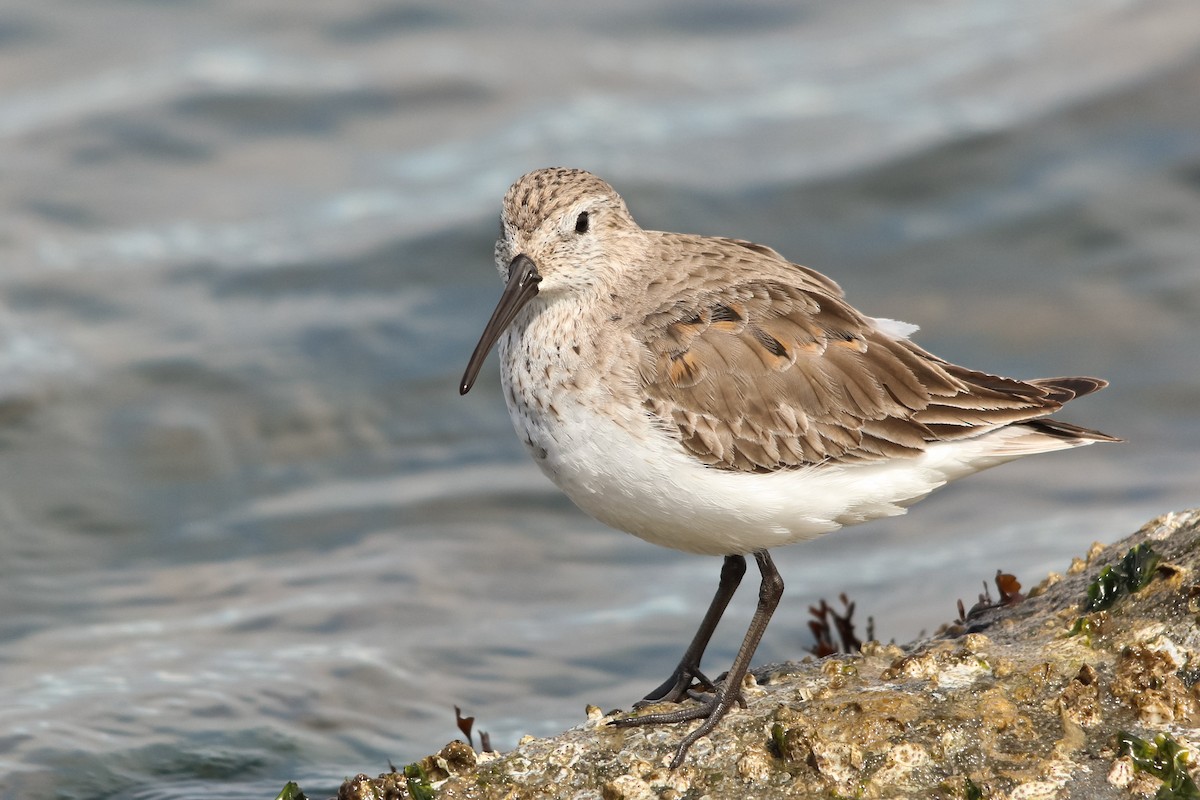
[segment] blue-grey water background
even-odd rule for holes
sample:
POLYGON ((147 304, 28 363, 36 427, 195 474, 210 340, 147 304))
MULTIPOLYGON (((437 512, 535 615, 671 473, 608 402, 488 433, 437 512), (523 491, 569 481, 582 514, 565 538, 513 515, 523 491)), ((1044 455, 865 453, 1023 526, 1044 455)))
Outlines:
MULTIPOLYGON (((837 278, 862 310, 921 324, 920 343, 948 359, 1020 378, 1079 373, 1108 377, 1113 387, 1071 407, 1065 418, 1124 436, 1130 442, 1029 459, 959 483, 901 516, 777 552, 788 589, 756 662, 803 656, 808 604, 848 591, 885 640, 934 629, 1001 567, 1031 585, 1097 540, 1115 540, 1152 515, 1200 501, 1200 5, 1191 0, 865 0, 861 2, 488 2, 8 0, 0 20, 0 798, 268 798, 293 777, 315 798, 333 792, 342 777, 421 757, 453 738, 456 703, 503 747, 583 721, 585 703, 622 708, 663 679, 690 636, 715 583, 720 561, 662 551, 583 517, 530 465, 510 429, 492 360, 468 398, 455 392, 462 368, 500 287, 490 259, 499 201, 509 183, 530 168, 559 164, 589 168, 615 184, 645 227, 755 238, 837 278)), ((732 656, 754 599, 745 589, 709 656, 715 672, 732 656)))

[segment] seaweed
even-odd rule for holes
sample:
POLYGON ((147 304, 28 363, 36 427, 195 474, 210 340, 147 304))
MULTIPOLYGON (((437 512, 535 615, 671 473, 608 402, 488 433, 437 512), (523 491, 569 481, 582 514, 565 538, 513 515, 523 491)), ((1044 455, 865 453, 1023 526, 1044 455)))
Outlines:
POLYGON ((1147 542, 1131 547, 1118 565, 1106 566, 1087 590, 1088 598, 1083 609, 1087 612, 1105 610, 1113 606, 1122 595, 1135 593, 1150 583, 1157 571, 1161 558, 1147 542))
POLYGON ((305 795, 296 781, 289 781, 283 788, 274 800, 308 800, 307 795, 305 795))
MULTIPOLYGON (((843 615, 837 612, 822 598, 818 606, 809 606, 809 612, 814 618, 807 623, 816 641, 810 652, 819 658, 841 652, 849 654, 861 652, 863 642, 858 638, 853 619, 856 603, 850 600, 843 592, 839 597, 845 609, 843 615), (832 641, 835 629, 841 644, 840 648, 832 641)), ((874 620, 868 617, 867 634, 868 639, 874 639, 874 620)))
POLYGON ((1120 732, 1117 736, 1121 753, 1130 757, 1136 770, 1147 773, 1161 780, 1162 784, 1155 796, 1155 800, 1200 800, 1200 792, 1187 770, 1187 765, 1190 760, 1190 753, 1168 734, 1159 733, 1151 743, 1127 732, 1120 732))

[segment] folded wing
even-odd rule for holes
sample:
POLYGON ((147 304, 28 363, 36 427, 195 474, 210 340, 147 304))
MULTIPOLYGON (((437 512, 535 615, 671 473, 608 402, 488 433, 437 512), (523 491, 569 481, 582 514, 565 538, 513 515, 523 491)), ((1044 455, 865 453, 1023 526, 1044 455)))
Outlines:
POLYGON ((865 462, 919 455, 933 443, 983 435, 1000 427, 1037 421, 1044 435, 1111 440, 1106 435, 1045 418, 1072 398, 1103 388, 1105 380, 1077 377, 1019 381, 962 368, 938 358, 896 333, 895 324, 879 324, 848 306, 836 284, 818 273, 792 265, 795 281, 754 279, 739 283, 697 281, 700 291, 685 297, 677 296, 648 315, 640 374, 650 414, 677 432, 683 446, 703 462, 719 468, 758 472, 813 465, 831 460, 865 462))

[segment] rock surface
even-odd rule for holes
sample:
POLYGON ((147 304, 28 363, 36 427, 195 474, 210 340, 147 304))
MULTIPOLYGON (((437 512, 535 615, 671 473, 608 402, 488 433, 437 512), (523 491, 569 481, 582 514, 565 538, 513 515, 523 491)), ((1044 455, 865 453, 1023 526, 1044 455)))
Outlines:
POLYGON ((938 798, 1029 800, 1036 798, 1198 798, 1188 754, 1200 752, 1200 509, 1160 516, 1127 539, 1107 547, 1096 545, 1064 575, 1052 575, 1020 602, 979 609, 930 638, 904 647, 868 642, 859 653, 758 669, 746 686, 747 709, 735 709, 710 736, 697 742, 678 771, 665 768, 687 726, 615 729, 598 709, 589 709, 587 722, 552 739, 525 738, 511 753, 479 754, 460 741, 404 770, 370 778, 361 774, 342 785, 338 800, 375 798, 632 800, 640 798, 938 798))

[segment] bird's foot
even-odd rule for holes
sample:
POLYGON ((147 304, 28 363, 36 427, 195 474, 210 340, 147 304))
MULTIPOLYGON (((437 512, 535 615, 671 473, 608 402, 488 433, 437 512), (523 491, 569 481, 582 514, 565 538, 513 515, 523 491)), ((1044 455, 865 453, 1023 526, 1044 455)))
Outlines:
MULTIPOLYGON (((733 685, 726 681, 718 687, 714 687, 712 696, 696 705, 669 712, 624 717, 610 722, 615 727, 632 727, 665 724, 675 724, 703 718, 703 723, 683 738, 670 765, 671 770, 677 769, 682 763, 690 747, 699 739, 711 732, 735 704, 745 706, 740 685, 733 685)), ((636 708, 647 703, 644 699, 636 708)), ((667 681, 672 687, 676 685, 673 681, 667 681)), ((684 694, 691 696, 686 688, 684 694)), ((658 689, 652 695, 658 694, 658 689)))

